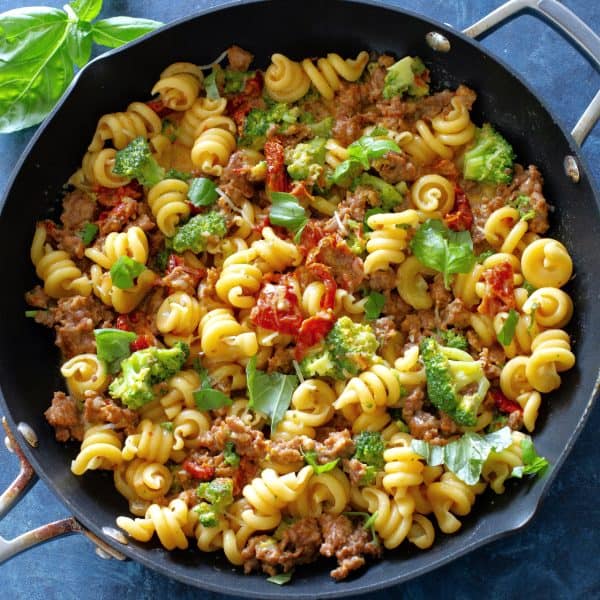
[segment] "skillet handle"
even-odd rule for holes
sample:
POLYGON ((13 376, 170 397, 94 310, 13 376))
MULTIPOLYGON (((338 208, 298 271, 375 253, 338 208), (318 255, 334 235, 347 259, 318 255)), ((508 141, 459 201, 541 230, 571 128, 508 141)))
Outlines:
MULTIPOLYGON (((113 549, 107 544, 85 528, 72 516, 64 519, 46 524, 25 533, 13 539, 8 540, 0 536, 0 564, 28 549, 58 537, 75 533, 81 533, 85 535, 96 545, 97 551, 102 557, 115 558, 122 560, 126 557, 113 549)), ((27 459, 9 427, 6 418, 2 416, 2 424, 6 433, 5 443, 8 450, 17 455, 20 463, 20 470, 18 475, 5 491, 0 496, 0 519, 4 517, 24 495, 38 479, 33 468, 27 459)))
MULTIPOLYGON (((556 0, 510 0, 487 15, 469 27, 463 30, 464 34, 470 37, 477 38, 517 13, 529 9, 543 16, 559 28, 589 56, 596 65, 600 68, 600 37, 576 15, 572 11, 556 0)), ((584 112, 571 132, 574 139, 578 145, 582 145, 589 133, 600 118, 600 89, 584 112)))

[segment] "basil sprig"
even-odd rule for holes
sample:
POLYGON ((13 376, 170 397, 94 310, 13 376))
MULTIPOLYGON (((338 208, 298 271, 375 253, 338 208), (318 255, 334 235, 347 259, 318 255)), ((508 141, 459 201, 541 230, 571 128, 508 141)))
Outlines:
POLYGON ((0 133, 7 133, 20 130, 41 122, 52 109, 72 80, 76 69, 84 66, 90 59, 93 43, 115 48, 153 30, 163 24, 152 20, 123 17, 95 20, 102 8, 102 0, 76 0, 64 6, 64 10, 48 7, 27 7, 11 10, 0 14, 0 133))
POLYGON ((430 268, 443 273, 445 286, 449 289, 451 275, 458 273, 469 273, 477 261, 473 251, 473 245, 471 237, 468 231, 455 232, 449 229, 441 220, 429 219, 419 227, 411 241, 410 247, 413 253, 423 265, 430 268))

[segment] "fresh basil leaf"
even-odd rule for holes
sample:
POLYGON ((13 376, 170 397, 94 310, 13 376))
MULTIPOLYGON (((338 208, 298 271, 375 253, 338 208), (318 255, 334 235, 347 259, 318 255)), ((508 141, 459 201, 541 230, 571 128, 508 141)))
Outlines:
POLYGON ((363 166, 361 162, 353 159, 347 159, 338 165, 335 169, 333 173, 332 179, 335 184, 347 188, 351 186, 354 181, 363 171, 363 166))
POLYGON ((232 399, 221 391, 209 388, 203 388, 193 392, 194 401, 198 410, 205 411, 217 409, 227 406, 232 406, 232 399))
POLYGON ((368 225, 368 220, 370 216, 377 214, 383 214, 386 212, 384 209, 377 207, 369 208, 365 213, 363 224, 363 229, 365 233, 371 232, 372 230, 368 225))
POLYGON ((295 233, 304 228, 308 220, 305 209, 299 203, 297 198, 291 194, 283 192, 271 192, 270 196, 272 204, 270 211, 269 220, 271 224, 282 226, 295 233))
POLYGON ((91 21, 97 17, 102 8, 103 0, 73 0, 70 4, 70 6, 76 14, 79 19, 83 21, 91 21))
POLYGON ((189 183, 188 199, 193 205, 198 207, 209 206, 215 203, 219 196, 218 192, 216 191, 217 185, 211 180, 204 177, 193 178, 189 183))
POLYGON ((73 77, 75 65, 75 60, 71 53, 70 40, 76 27, 76 21, 69 18, 66 12, 58 9, 45 7, 31 7, 12 10, 0 15, 0 133, 8 133, 37 124, 47 115, 61 96, 73 77))
POLYGON ((113 374, 119 372, 122 361, 131 355, 130 343, 137 339, 137 333, 111 328, 106 328, 102 329, 95 329, 94 333, 98 358, 106 363, 108 371, 113 374))
POLYGON ((516 329, 519 319, 519 314, 515 309, 510 309, 508 316, 499 332, 498 331, 497 337, 498 341, 504 346, 508 346, 512 342, 516 329))
POLYGON ((511 429, 507 426, 497 431, 482 436, 473 432, 467 432, 459 439, 444 446, 433 446, 422 440, 413 440, 410 445, 415 452, 426 459, 428 465, 435 466, 443 464, 459 478, 468 485, 475 485, 479 480, 483 466, 492 451, 499 452, 509 447, 512 443, 511 429))
POLYGON ((543 475, 549 466, 549 461, 545 458, 537 454, 533 442, 530 437, 525 437, 521 442, 522 457, 523 465, 514 468, 511 474, 511 477, 522 478, 523 475, 543 475))
POLYGON ((277 426, 290 406, 292 395, 299 382, 295 375, 287 375, 280 373, 266 373, 256 369, 256 355, 248 361, 246 369, 247 384, 249 399, 249 407, 261 412, 269 417, 271 421, 271 432, 275 431, 277 426))
POLYGON ((162 26, 163 23, 148 19, 119 16, 96 21, 92 27, 92 35, 95 43, 112 48, 117 48, 150 32, 162 26))
POLYGON ((372 515, 367 512, 353 511, 348 511, 341 514, 350 517, 354 516, 358 517, 362 517, 364 519, 363 528, 371 531, 373 543, 378 546, 379 544, 379 539, 377 533, 374 528, 375 522, 378 516, 378 511, 375 511, 372 515))
POLYGON ((89 246, 96 237, 99 231, 99 227, 94 223, 87 222, 83 227, 77 234, 81 239, 85 246, 89 246))
POLYGON ((529 282, 525 280, 522 284, 521 287, 522 287, 527 291, 528 295, 532 295, 531 294, 538 289, 529 282))
POLYGON ((145 270, 145 266, 137 261, 127 256, 120 256, 110 269, 112 284, 121 289, 129 289, 135 285, 134 280, 145 270))
POLYGON ((172 433, 174 429, 174 425, 172 422, 168 421, 164 422, 162 422, 160 423, 160 427, 166 431, 170 432, 172 433))
POLYGON ((28 310, 26 311, 25 312, 25 317, 30 318, 34 318, 37 316, 38 310, 28 310))
POLYGON ((214 67, 209 75, 205 77, 204 81, 204 85, 206 92, 207 98, 214 100, 218 100, 220 97, 219 89, 218 88, 216 78, 216 70, 214 67))
POLYGON ((380 315, 383 308, 386 300, 384 295, 380 293, 375 291, 371 291, 364 306, 366 318, 370 320, 377 319, 380 315))
POLYGON ((443 273, 445 286, 449 288, 451 275, 458 273, 469 273, 475 264, 476 259, 473 250, 472 240, 468 231, 454 232, 447 228, 443 222, 437 219, 429 219, 419 227, 411 241, 410 247, 413 253, 423 265, 443 273))
POLYGON ((290 582, 292 578, 293 572, 294 571, 290 571, 286 573, 281 573, 267 578, 267 581, 279 585, 283 585, 290 582))
POLYGON ((323 464, 318 463, 318 459, 316 451, 312 450, 307 451, 302 451, 305 461, 309 465, 313 467, 314 473, 318 475, 324 473, 328 472, 334 469, 337 465, 339 461, 339 457, 334 460, 323 464))
POLYGON ((92 36, 91 34, 92 26, 89 22, 83 21, 79 21, 71 31, 72 35, 67 38, 66 43, 68 51, 77 66, 81 68, 89 61, 92 49, 92 36))
POLYGON ((385 138, 378 138, 367 136, 363 136, 348 146, 347 150, 349 158, 360 162, 365 169, 369 169, 371 160, 383 157, 388 151, 400 152, 400 148, 393 140, 385 138))

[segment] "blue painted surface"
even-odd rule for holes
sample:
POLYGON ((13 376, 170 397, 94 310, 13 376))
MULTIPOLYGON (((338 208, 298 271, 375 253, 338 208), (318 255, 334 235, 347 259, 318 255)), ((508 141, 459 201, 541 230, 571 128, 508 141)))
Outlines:
MULTIPOLYGON (((600 449, 595 438, 600 426, 600 406, 596 406, 586 426, 535 518, 525 529, 470 554, 434 572, 392 589, 363 597, 381 600, 389 593, 401 598, 509 598, 528 595, 533 598, 600 598, 600 509, 597 500, 600 496, 600 449)), ((202 592, 178 583, 132 562, 104 561, 97 557, 90 542, 82 536, 70 536, 31 550, 0 567, 1 597, 33 600, 55 598, 121 598, 125 600, 137 598, 224 599, 222 595, 202 592)), ((567 127, 571 128, 600 85, 600 74, 555 31, 530 15, 524 15, 487 37, 482 43, 521 73, 567 127)), ((0 535, 11 538, 33 527, 67 516, 67 512, 45 485, 38 483, 25 499, 0 524, 0 535)), ((388 4, 394 4, 451 24, 458 29, 466 27, 501 3, 497 0, 480 0, 476 2, 437 0, 388 0, 388 4)), ((152 18, 166 22, 202 9, 223 4, 219 0, 192 2, 181 0, 115 0, 106 4, 102 17, 125 14, 152 18)), ((0 197, 3 193, 12 166, 35 130, 0 137, 0 197)), ((570 0, 565 3, 596 31, 600 31, 600 2, 588 0, 570 0)), ((597 126, 582 149, 600 185, 600 126, 597 126)), ((0 489, 4 488, 17 472, 16 459, 1 447, 0 452, 0 489)), ((0 0, 0 12, 22 5, 14 0, 0 0)), ((48 6, 61 6, 63 2, 48 2, 48 6)), ((293 598, 293 587, 288 590, 293 598)))

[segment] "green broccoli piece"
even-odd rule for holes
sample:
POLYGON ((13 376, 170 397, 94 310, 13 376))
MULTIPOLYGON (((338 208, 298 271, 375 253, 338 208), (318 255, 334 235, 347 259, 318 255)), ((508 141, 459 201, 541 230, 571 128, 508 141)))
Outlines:
POLYGON ((153 186, 165 178, 165 171, 156 161, 153 156, 148 142, 144 137, 140 136, 133 140, 124 148, 116 153, 113 171, 115 174, 135 179, 141 184, 149 187, 153 186))
POLYGON ((387 212, 392 210, 405 199, 403 194, 400 190, 404 187, 399 184, 396 186, 391 185, 380 178, 364 172, 356 181, 356 185, 363 185, 372 187, 379 194, 382 209, 387 212))
POLYGON ((235 94, 243 91, 245 86, 246 80, 253 77, 255 73, 254 71, 244 72, 225 69, 223 72, 223 85, 224 83, 223 92, 226 94, 235 94))
POLYGON ((113 380, 109 387, 109 394, 114 398, 119 398, 129 409, 137 409, 153 400, 155 396, 152 386, 169 378, 180 371, 189 355, 189 347, 185 343, 178 342, 171 348, 150 347, 133 353, 121 362, 121 374, 113 380))
POLYGON ((316 181, 323 171, 323 165, 325 161, 326 148, 325 150, 326 139, 317 137, 307 142, 298 144, 287 150, 285 156, 285 163, 287 166, 287 171, 291 178, 297 180, 305 180, 316 181))
POLYGON ((346 222, 346 226, 348 227, 349 231, 348 235, 345 239, 346 243, 352 252, 358 256, 362 256, 366 251, 366 241, 363 234, 363 228, 362 224, 352 219, 348 219, 346 222))
POLYGON ((217 478, 209 482, 204 482, 199 485, 196 491, 198 498, 205 501, 199 503, 194 509, 198 514, 200 523, 206 527, 216 527, 222 514, 227 507, 233 503, 233 481, 229 478, 217 478))
POLYGON ((356 451, 352 457, 366 465, 366 469, 360 480, 360 485, 369 485, 374 482, 377 472, 385 467, 385 462, 383 455, 385 449, 385 445, 380 432, 362 431, 354 438, 356 451))
POLYGON ((415 97, 427 95, 429 92, 429 86, 420 76, 425 73, 426 68, 420 58, 407 56, 401 59, 388 68, 384 82, 383 95, 384 99, 389 99, 395 96, 400 96, 406 92, 410 95, 415 97))
POLYGON ((296 107, 290 108, 286 103, 276 103, 264 110, 258 109, 254 109, 247 115, 243 130, 243 134, 239 142, 240 145, 250 147, 256 150, 260 150, 264 144, 266 134, 271 125, 277 125, 281 128, 287 129, 288 126, 297 122, 299 117, 299 109, 296 107))
POLYGON ((240 456, 236 453, 235 448, 235 443, 231 440, 227 442, 223 451, 223 458, 225 463, 235 468, 239 466, 240 462, 240 456))
POLYGON ((206 248, 209 236, 214 236, 223 237, 227 230, 225 218, 222 214, 214 211, 207 213, 197 215, 193 217, 186 223, 178 228, 174 236, 167 240, 167 246, 178 253, 182 253, 188 249, 197 254, 203 252, 206 248))
POLYGON ((463 174, 465 179, 496 184, 506 184, 512 182, 513 170, 513 163, 515 155, 512 147, 489 123, 485 123, 477 134, 474 146, 465 153, 464 158, 463 174))
POLYGON ((368 368, 372 363, 378 344, 374 331, 369 324, 354 323, 349 317, 345 316, 338 319, 320 347, 307 355, 300 363, 301 372, 305 377, 320 376, 344 379, 368 368))
POLYGON ((468 350, 468 344, 467 340, 464 335, 461 334, 452 329, 446 331, 442 330, 439 330, 439 335, 443 344, 448 347, 455 348, 466 351, 468 350))
POLYGON ((427 390, 429 399, 433 405, 450 416, 458 425, 473 426, 477 423, 477 412, 489 388, 489 382, 485 376, 480 361, 466 360, 468 355, 460 350, 442 347, 433 337, 422 338, 420 346, 421 359, 425 367, 427 382, 427 390))
POLYGON ((318 122, 314 123, 309 123, 309 127, 311 130, 313 135, 317 137, 322 137, 327 138, 331 136, 331 132, 333 127, 334 121, 333 117, 327 117, 322 120, 318 122))

